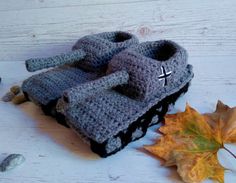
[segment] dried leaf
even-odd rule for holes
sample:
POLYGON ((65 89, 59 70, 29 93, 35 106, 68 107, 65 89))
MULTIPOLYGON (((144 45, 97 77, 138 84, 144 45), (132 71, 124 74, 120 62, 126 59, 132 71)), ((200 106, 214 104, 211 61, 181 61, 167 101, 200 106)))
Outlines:
POLYGON ((211 126, 212 129, 214 129, 217 124, 220 129, 222 137, 224 143, 232 143, 236 142, 236 107, 232 108, 224 104, 220 101, 218 101, 216 109, 214 113, 212 113, 204 114, 204 116, 207 121, 211 126))
POLYGON ((204 181, 202 180, 209 178, 219 182, 224 182, 224 168, 219 163, 217 157, 217 151, 223 147, 223 143, 227 142, 236 142, 236 108, 231 108, 218 101, 216 112, 202 115, 188 105, 186 106, 186 110, 183 112, 166 116, 165 121, 165 125, 159 128, 159 131, 164 135, 159 139, 157 140, 156 144, 149 146, 145 146, 145 149, 151 153, 165 160, 165 165, 170 166, 177 165, 177 171, 183 180, 191 183, 204 181))

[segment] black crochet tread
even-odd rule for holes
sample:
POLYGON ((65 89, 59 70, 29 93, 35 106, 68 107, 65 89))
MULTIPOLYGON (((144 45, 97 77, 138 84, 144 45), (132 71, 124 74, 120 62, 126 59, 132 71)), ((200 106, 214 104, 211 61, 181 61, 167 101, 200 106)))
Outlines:
POLYGON ((147 112, 142 116, 140 117, 128 127, 126 134, 122 131, 115 136, 113 137, 117 137, 121 138, 122 143, 121 147, 109 153, 106 152, 106 146, 108 142, 109 139, 102 143, 98 143, 89 138, 91 147, 90 147, 93 152, 99 155, 104 158, 114 154, 122 149, 126 146, 131 142, 137 140, 141 138, 146 134, 148 127, 164 121, 164 117, 167 112, 170 105, 172 104, 174 105, 177 99, 183 94, 187 92, 189 87, 190 83, 187 83, 184 87, 177 92, 169 96, 168 96, 161 101, 155 105, 147 112), (139 137, 135 139, 132 139, 132 134, 137 128, 141 128, 143 132, 142 136, 139 137), (155 122, 157 123, 150 124, 152 120, 152 118, 156 115, 158 115, 158 121, 155 122), (161 108, 161 111, 157 110, 161 108))

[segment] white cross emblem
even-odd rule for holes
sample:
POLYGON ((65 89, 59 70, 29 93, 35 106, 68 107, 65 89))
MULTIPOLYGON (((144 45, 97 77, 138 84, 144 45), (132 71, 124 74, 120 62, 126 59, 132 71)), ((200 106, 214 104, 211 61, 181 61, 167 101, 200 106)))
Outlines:
POLYGON ((163 87, 167 85, 167 78, 170 77, 170 76, 172 72, 173 71, 166 72, 164 67, 162 66, 161 65, 161 70, 162 74, 157 78, 159 78, 159 82, 160 81, 164 80, 163 85, 163 87))

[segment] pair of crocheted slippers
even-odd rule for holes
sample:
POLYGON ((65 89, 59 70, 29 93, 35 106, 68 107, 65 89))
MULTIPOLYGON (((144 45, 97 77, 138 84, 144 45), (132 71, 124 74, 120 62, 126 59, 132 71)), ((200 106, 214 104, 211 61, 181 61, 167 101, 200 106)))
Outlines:
POLYGON ((119 32, 108 32, 86 36, 79 39, 73 47, 71 53, 64 54, 48 58, 30 59, 26 61, 26 66, 28 71, 33 71, 56 66, 58 67, 33 76, 23 82, 22 88, 26 96, 31 100, 42 107, 45 113, 54 117, 61 123, 70 127, 86 141, 90 144, 91 150, 102 157, 106 157, 117 152, 131 142, 140 138, 145 135, 148 127, 161 121, 166 113, 170 104, 174 104, 177 99, 181 94, 186 92, 193 75, 192 66, 187 63, 187 54, 186 50, 174 42, 165 40, 139 43, 138 39, 133 34, 117 31, 119 32))

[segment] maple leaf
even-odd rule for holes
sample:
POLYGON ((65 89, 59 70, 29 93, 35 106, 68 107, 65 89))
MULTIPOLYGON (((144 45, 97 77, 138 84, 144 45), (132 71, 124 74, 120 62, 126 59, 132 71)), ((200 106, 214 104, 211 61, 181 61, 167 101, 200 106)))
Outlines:
POLYGON ((236 141, 236 107, 232 108, 224 104, 220 101, 218 101, 217 106, 215 112, 211 113, 204 114, 204 116, 207 121, 210 125, 213 130, 217 128, 215 128, 217 125, 218 131, 219 129, 221 133, 221 137, 224 143, 235 143, 236 141))
MULTIPOLYGON (((165 160, 165 165, 170 166, 177 165, 177 171, 183 180, 183 181, 192 183, 196 182, 200 182, 208 178, 212 179, 219 182, 224 182, 224 167, 221 166, 217 158, 217 151, 221 148, 225 148, 223 143, 229 142, 231 143, 236 142, 236 108, 231 108, 218 101, 217 107, 215 112, 202 115, 192 108, 187 104, 185 111, 176 114, 166 115, 165 120, 165 125, 159 128, 159 131, 164 135, 153 145, 143 147, 153 154, 165 160)), ((231 153, 234 157, 236 156, 231 153)))

